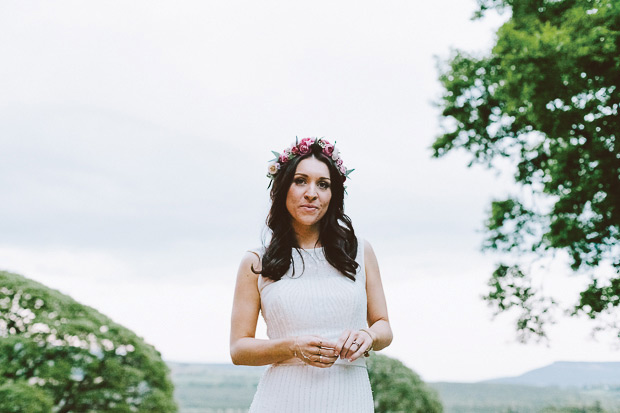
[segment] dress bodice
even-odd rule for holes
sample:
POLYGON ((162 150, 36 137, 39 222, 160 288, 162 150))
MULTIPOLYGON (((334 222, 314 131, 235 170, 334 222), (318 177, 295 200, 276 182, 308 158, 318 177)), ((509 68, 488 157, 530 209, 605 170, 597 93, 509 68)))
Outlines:
MULTIPOLYGON (((262 314, 267 326, 268 338, 273 339, 302 335, 316 335, 336 342, 345 329, 356 330, 366 327, 367 301, 363 243, 360 239, 356 259, 359 265, 354 281, 344 276, 327 262, 322 248, 303 250, 293 250, 293 265, 280 280, 274 282, 259 275, 258 284, 262 314)), ((270 365, 261 378, 249 413, 372 413, 374 409, 371 388, 364 357, 360 357, 352 362, 338 358, 330 368, 320 368, 309 365, 297 357, 270 365)))
POLYGON ((315 335, 336 341, 345 329, 357 330, 366 327, 367 303, 363 240, 359 240, 356 261, 359 265, 354 281, 346 277, 327 262, 323 248, 293 250, 293 265, 279 281, 274 282, 260 275, 258 281, 261 303, 261 311, 267 326, 267 336, 272 339, 303 335, 315 335))

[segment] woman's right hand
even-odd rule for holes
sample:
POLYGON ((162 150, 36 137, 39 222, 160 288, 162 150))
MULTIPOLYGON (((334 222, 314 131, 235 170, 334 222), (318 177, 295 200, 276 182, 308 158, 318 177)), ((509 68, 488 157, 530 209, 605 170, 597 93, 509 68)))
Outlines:
POLYGON ((327 368, 332 366, 338 358, 338 354, 335 349, 337 344, 320 337, 307 335, 309 336, 299 336, 295 338, 293 350, 294 350, 294 355, 305 363, 312 366, 322 368, 327 368))

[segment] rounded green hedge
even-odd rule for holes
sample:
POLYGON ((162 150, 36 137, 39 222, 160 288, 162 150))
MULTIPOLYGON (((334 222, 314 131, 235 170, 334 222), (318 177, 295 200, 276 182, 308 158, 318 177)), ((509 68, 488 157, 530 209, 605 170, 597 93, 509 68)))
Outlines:
POLYGON ((43 285, 16 274, 0 271, 0 411, 12 412, 4 404, 18 411, 47 412, 51 410, 57 412, 99 412, 103 411, 172 413, 178 411, 173 396, 173 385, 169 377, 169 370, 154 347, 147 344, 131 331, 115 323, 94 309, 80 304, 71 298, 43 285), (23 402, 28 409, 18 410, 23 402))
POLYGON ((379 354, 371 354, 367 361, 369 375, 375 406, 375 413, 394 413, 398 412, 417 413, 443 413, 443 408, 437 393, 426 385, 416 373, 398 360, 379 354))

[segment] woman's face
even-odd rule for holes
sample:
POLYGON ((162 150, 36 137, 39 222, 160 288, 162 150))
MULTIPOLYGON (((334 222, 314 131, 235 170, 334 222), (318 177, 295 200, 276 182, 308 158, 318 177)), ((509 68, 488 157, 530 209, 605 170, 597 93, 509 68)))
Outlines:
POLYGON ((293 219, 293 224, 305 226, 314 226, 320 221, 327 211, 332 196, 331 189, 331 183, 329 169, 326 164, 313 157, 309 157, 299 162, 291 185, 288 191, 286 202, 287 209, 293 219))

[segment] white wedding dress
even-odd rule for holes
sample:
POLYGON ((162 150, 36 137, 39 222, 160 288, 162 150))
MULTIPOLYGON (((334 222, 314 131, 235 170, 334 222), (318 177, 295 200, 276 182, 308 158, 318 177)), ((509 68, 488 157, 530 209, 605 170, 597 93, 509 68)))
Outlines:
MULTIPOLYGON (((261 300, 261 311, 267 326, 267 334, 270 339, 304 335, 316 335, 336 342, 345 329, 357 330, 366 327, 367 303, 363 240, 360 239, 356 260, 359 266, 355 282, 344 276, 328 263, 321 248, 293 251, 295 272, 292 268, 278 281, 274 282, 259 275, 258 284, 261 300)), ((351 363, 339 358, 331 368, 320 368, 307 365, 295 358, 269 366, 261 378, 250 409, 250 413, 369 413, 375 411, 364 356, 351 363)))

